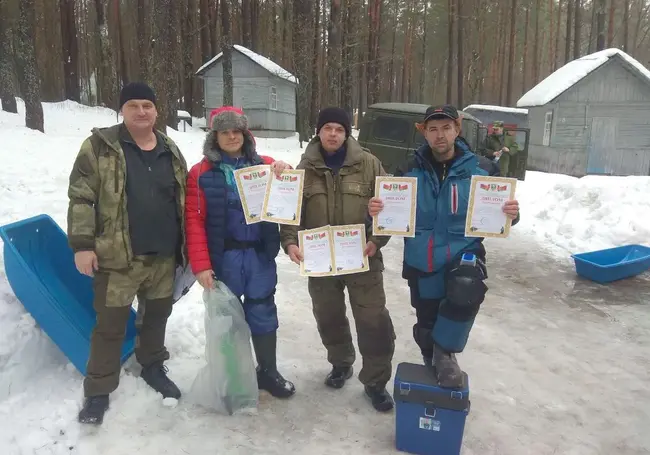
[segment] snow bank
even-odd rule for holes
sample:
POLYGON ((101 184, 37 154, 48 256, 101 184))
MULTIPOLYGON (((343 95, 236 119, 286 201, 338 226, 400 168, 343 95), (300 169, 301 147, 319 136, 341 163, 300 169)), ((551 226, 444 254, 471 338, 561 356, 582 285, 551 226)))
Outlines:
POLYGON ((521 204, 522 218, 516 229, 523 230, 556 247, 556 251, 561 254, 576 253, 633 243, 650 245, 650 177, 637 176, 623 177, 588 176, 582 178, 528 171, 525 182, 518 182, 517 197, 521 204))
POLYGON ((581 57, 566 64, 543 80, 520 98, 517 103, 517 107, 526 107, 541 106, 546 104, 577 83, 589 74, 600 67, 612 57, 617 55, 624 60, 634 68, 644 77, 650 81, 650 71, 634 58, 619 49, 614 48, 610 48, 581 57))

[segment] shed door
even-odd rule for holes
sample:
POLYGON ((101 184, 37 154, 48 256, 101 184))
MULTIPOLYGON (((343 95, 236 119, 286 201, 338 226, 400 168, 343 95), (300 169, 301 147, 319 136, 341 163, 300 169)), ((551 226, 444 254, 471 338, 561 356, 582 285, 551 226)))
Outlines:
POLYGON ((601 174, 610 175, 615 174, 616 170, 614 164, 618 159, 617 144, 618 118, 594 117, 592 121, 588 151, 587 174, 601 174))

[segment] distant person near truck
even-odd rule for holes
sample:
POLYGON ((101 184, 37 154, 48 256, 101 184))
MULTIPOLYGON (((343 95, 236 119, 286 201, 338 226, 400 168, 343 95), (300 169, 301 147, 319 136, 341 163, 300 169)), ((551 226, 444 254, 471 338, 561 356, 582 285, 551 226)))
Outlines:
POLYGON ((486 138, 486 156, 498 162, 501 176, 506 177, 511 177, 511 159, 519 150, 519 146, 511 135, 504 132, 504 121, 494 121, 492 127, 492 133, 486 138))

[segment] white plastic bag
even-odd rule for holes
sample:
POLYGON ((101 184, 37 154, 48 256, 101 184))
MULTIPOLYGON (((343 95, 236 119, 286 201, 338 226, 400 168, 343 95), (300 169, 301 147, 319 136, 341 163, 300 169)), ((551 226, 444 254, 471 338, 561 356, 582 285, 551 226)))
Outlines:
POLYGON ((215 288, 203 291, 203 299, 205 306, 205 325, 206 343, 205 354, 207 364, 200 370, 195 379, 190 393, 194 402, 220 413, 234 414, 239 413, 256 413, 259 394, 256 373, 250 341, 251 334, 240 301, 223 282, 217 281, 215 288))

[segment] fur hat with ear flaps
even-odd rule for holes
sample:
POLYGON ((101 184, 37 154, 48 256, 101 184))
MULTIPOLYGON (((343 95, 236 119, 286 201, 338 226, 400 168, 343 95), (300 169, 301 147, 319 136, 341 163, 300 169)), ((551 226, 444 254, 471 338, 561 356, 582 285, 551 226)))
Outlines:
POLYGON ((218 132, 232 129, 242 131, 244 136, 243 153, 246 158, 252 159, 255 152, 255 142, 253 137, 248 128, 248 120, 241 109, 230 106, 226 106, 212 110, 210 115, 209 128, 204 144, 203 153, 210 161, 221 161, 221 151, 218 146, 217 137, 218 132))

